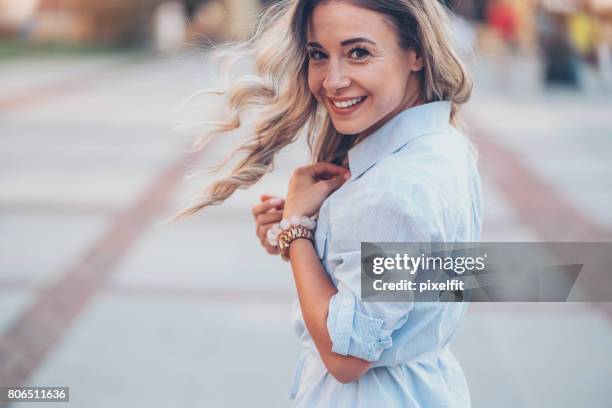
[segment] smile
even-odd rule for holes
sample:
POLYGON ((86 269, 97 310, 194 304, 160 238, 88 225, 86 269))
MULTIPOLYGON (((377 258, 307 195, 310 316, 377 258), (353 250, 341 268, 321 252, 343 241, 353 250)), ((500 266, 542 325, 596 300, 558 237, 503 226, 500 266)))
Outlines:
POLYGON ((338 102, 340 101, 331 101, 334 106, 340 109, 347 109, 352 107, 361 103, 367 98, 366 96, 362 96, 354 99, 338 102))

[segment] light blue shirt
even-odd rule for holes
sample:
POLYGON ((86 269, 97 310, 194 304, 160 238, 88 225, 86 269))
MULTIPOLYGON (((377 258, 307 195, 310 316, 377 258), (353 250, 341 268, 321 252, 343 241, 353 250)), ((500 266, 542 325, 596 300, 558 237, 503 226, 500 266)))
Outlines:
POLYGON ((469 389, 461 366, 447 347, 467 307, 466 303, 397 302, 361 302, 361 269, 360 254, 361 242, 479 242, 481 227, 481 187, 476 158, 466 137, 449 123, 451 106, 449 102, 433 102, 402 111, 382 127, 351 149, 348 154, 351 178, 325 200, 320 209, 315 238, 316 251, 338 292, 330 299, 327 326, 333 344, 332 351, 342 355, 351 355, 372 362, 373 367, 357 380, 348 384, 341 384, 327 371, 305 326, 298 301, 294 305, 295 328, 301 343, 305 349, 297 365, 290 395, 296 407, 401 407, 405 408, 470 407, 469 389))

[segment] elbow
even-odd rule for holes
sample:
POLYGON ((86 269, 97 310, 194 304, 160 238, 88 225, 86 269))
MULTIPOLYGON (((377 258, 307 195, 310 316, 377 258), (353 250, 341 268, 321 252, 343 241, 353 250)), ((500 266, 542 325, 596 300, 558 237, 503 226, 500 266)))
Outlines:
POLYGON ((371 363, 365 360, 352 357, 337 356, 340 358, 335 358, 333 362, 327 365, 328 372, 339 382, 343 384, 349 384, 359 379, 371 367, 371 363))
POLYGON ((339 382, 343 384, 349 384, 357 380, 360 376, 349 373, 335 372, 330 372, 331 375, 339 382))

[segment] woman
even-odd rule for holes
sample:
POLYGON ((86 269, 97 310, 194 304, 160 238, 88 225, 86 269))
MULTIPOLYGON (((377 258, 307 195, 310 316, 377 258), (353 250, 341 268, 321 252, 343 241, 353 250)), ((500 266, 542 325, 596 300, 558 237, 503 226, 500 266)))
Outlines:
POLYGON ((469 407, 470 397, 463 371, 447 347, 466 308, 462 303, 360 302, 360 245, 361 241, 472 242, 480 239, 480 183, 474 155, 466 138, 455 128, 459 106, 468 100, 472 84, 447 35, 447 11, 434 0, 391 0, 333 1, 300 0, 282 2, 268 11, 253 39, 228 53, 234 62, 255 60, 256 74, 231 83, 228 100, 234 119, 218 130, 231 130, 240 126, 239 113, 248 106, 257 108, 258 118, 253 137, 240 148, 247 154, 229 177, 213 184, 197 204, 183 212, 183 216, 222 202, 237 189, 252 185, 272 168, 275 153, 307 131, 315 164, 294 170, 285 200, 265 195, 253 209, 260 241, 270 254, 279 253, 278 242, 291 266, 299 298, 294 307, 297 333, 305 349, 297 366, 290 394, 297 407, 469 407), (319 215, 313 241, 306 228, 293 223, 294 236, 279 234, 277 243, 268 234, 281 219, 319 215))

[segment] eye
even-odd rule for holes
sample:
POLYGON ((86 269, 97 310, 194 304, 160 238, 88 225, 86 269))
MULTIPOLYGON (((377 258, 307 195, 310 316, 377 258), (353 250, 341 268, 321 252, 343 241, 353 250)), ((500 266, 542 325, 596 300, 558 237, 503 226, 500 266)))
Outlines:
POLYGON ((362 47, 353 47, 349 52, 349 56, 352 58, 357 60, 361 60, 365 59, 371 55, 369 51, 366 49, 362 47))
POLYGON ((310 49, 308 52, 309 58, 313 60, 320 60, 325 58, 327 56, 323 52, 317 49, 310 49))

